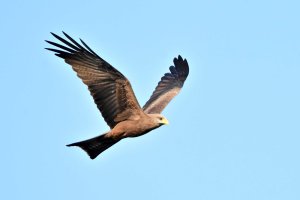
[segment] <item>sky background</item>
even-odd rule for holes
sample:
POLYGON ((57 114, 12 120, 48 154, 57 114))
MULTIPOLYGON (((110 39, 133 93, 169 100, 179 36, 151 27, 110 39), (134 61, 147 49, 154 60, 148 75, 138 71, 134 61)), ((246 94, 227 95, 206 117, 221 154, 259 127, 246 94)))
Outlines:
POLYGON ((0 8, 1 41, 0 88, 1 92, 0 105, 1 140, 0 151, 0 199, 11 200, 121 199, 140 200, 164 199, 180 200, 184 199, 197 200, 263 200, 300 199, 300 135, 300 92, 300 54, 299 1, 256 0, 168 1, 57 1, 26 1, 17 0, 2 2, 0 8), (49 31, 59 34, 64 31, 76 39, 81 38, 96 52, 125 75, 130 80, 141 106, 147 101, 161 76, 168 71, 174 57, 180 54, 189 61, 190 74, 180 95, 175 98, 163 112, 170 124, 141 137, 123 140, 92 161, 80 148, 66 148, 66 144, 94 137, 108 130, 86 87, 64 61, 43 48, 50 47, 44 40, 55 40, 49 31))

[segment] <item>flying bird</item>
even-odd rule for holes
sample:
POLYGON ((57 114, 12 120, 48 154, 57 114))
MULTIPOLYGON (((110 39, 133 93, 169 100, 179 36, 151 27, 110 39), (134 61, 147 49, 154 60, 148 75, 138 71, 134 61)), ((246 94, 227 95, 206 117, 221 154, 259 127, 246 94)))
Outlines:
POLYGON ((53 33, 50 33, 64 45, 46 40, 50 44, 58 48, 45 48, 56 53, 55 55, 64 59, 66 63, 72 66, 77 75, 88 87, 89 91, 108 126, 111 127, 109 131, 99 136, 86 140, 70 144, 66 146, 77 146, 83 149, 89 155, 91 159, 95 159, 101 153, 124 138, 142 136, 150 131, 168 123, 168 121, 161 113, 167 105, 180 91, 189 73, 189 68, 187 60, 179 56, 173 60, 174 65, 169 68, 170 72, 164 74, 151 96, 144 106, 140 107, 129 81, 124 75, 95 53, 85 42, 80 39, 82 45, 77 42, 67 34, 63 32, 65 39, 53 33))

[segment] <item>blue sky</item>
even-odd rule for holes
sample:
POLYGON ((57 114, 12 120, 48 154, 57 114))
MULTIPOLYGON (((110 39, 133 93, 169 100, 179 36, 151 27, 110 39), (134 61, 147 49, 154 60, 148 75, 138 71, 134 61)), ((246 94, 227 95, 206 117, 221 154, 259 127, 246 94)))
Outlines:
POLYGON ((233 1, 124 1, 53 1, 11 1, 2 3, 0 10, 1 61, 0 74, 1 101, 0 108, 1 134, 0 199, 52 199, 158 199, 253 200, 300 199, 300 144, 300 105, 300 54, 299 1, 233 1), (169 105, 163 113, 171 123, 139 138, 124 140, 111 148, 94 160, 90 160, 84 152, 77 148, 66 148, 66 144, 96 136, 108 130, 88 91, 68 65, 43 48, 50 47, 43 40, 54 40, 49 31, 60 34, 63 30, 76 39, 81 38, 96 52, 123 73, 130 80, 141 106, 146 102, 160 78, 172 63, 172 58, 180 54, 189 61, 190 74, 182 91, 169 105))

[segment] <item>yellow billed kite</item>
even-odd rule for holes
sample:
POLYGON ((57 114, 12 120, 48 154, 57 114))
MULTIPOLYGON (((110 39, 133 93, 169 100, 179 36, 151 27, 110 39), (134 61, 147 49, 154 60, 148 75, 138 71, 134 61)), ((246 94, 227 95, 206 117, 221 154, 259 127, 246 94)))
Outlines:
POLYGON ((53 33, 52 34, 55 38, 65 44, 65 46, 51 41, 45 41, 60 49, 45 48, 56 53, 54 54, 64 59, 66 63, 70 64, 79 77, 87 86, 97 106, 106 122, 111 130, 99 136, 83 141, 70 144, 66 146, 78 146, 88 153, 91 159, 95 158, 101 153, 124 138, 140 136, 169 122, 161 113, 166 106, 180 91, 189 73, 189 68, 187 60, 179 56, 173 60, 174 65, 169 68, 170 72, 165 74, 161 79, 150 98, 146 103, 142 109, 136 98, 129 81, 125 76, 99 56, 81 40, 82 45, 77 42, 64 32, 63 33, 68 40, 67 40, 53 33))

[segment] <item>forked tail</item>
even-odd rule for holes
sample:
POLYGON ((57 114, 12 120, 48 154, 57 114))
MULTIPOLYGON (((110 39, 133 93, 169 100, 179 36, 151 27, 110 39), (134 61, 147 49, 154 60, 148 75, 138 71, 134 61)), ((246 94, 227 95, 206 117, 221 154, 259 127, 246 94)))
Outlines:
POLYGON ((69 147, 73 146, 77 146, 81 148, 85 151, 87 152, 91 159, 95 159, 98 155, 113 145, 119 141, 120 140, 115 140, 111 138, 107 137, 104 137, 107 135, 105 134, 98 136, 97 137, 82 141, 74 143, 67 145, 69 147))

